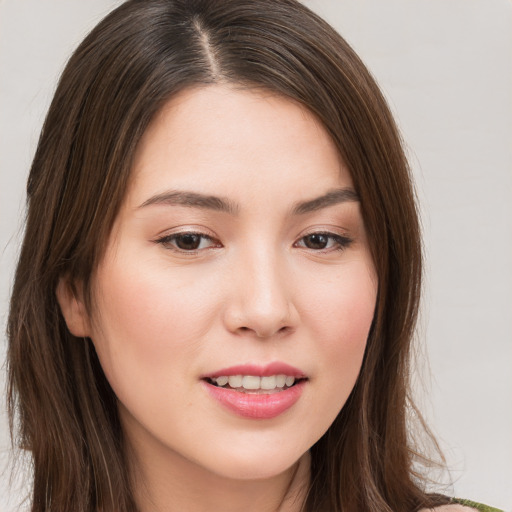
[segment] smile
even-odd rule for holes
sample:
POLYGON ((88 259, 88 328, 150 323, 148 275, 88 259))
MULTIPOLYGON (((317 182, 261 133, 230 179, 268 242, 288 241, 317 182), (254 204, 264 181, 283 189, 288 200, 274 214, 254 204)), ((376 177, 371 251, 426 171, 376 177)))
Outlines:
POLYGON ((238 416, 245 418, 262 420, 275 418, 291 408, 300 398, 309 380, 302 371, 282 362, 275 362, 264 366, 254 365, 240 365, 227 368, 202 376, 201 380, 208 395, 224 409, 238 416))
POLYGON ((232 389, 237 391, 246 393, 269 394, 283 391, 293 386, 299 380, 293 376, 282 374, 266 376, 240 375, 222 376, 206 379, 213 385, 226 389, 232 389))

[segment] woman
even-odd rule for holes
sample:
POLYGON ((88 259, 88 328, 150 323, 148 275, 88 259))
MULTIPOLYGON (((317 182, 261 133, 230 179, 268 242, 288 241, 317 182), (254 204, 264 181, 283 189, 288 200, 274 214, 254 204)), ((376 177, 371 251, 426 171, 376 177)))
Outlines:
POLYGON ((32 452, 34 471, 32 510, 145 511, 155 510, 410 511, 426 508, 461 509, 442 496, 428 495, 412 465, 417 462, 405 420, 408 409, 408 358, 417 310, 421 277, 421 248, 416 210, 407 167, 395 125, 378 88, 350 47, 325 23, 295 1, 150 1, 127 1, 96 27, 74 54, 64 72, 45 123, 29 179, 27 227, 14 286, 9 321, 10 417, 18 413, 20 443, 32 452))

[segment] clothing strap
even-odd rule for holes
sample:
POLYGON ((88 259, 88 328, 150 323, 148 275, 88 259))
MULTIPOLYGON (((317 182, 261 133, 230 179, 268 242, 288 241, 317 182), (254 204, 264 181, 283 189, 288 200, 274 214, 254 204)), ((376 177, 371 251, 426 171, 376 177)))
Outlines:
POLYGON ((457 503, 465 506, 474 508, 481 512, 504 512, 503 510, 499 509, 493 507, 468 500, 455 498, 452 501, 453 503, 457 503))

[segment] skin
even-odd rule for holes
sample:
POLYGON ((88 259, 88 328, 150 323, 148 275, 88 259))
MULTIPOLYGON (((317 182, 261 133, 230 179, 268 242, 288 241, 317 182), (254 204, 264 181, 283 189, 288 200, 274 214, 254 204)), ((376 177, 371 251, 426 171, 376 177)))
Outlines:
POLYGON ((93 276, 95 311, 88 316, 80 298, 73 296, 63 281, 56 292, 71 333, 92 338, 106 376, 117 396, 140 511, 299 511, 309 477, 309 448, 323 435, 343 406, 357 380, 374 311, 378 285, 359 204, 347 191, 354 191, 351 177, 327 132, 310 112, 292 101, 267 92, 235 89, 224 84, 185 90, 170 100, 148 128, 136 152, 131 185, 116 221, 104 256, 93 276), (298 367, 308 378, 299 401, 274 419, 257 420, 239 417, 206 394, 201 375, 234 365, 251 363, 263 365, 277 360, 298 367), (223 212, 206 204, 185 205, 162 199, 170 190, 221 197, 231 209, 223 212), (201 233, 196 250, 183 249, 183 233, 201 233), (324 197, 334 190, 346 191, 330 202, 324 197), (324 198, 314 209, 308 201, 324 198), (298 202, 306 205, 297 213, 298 202))
MULTIPOLYGON (((435 508, 439 512, 471 512, 471 511, 475 512, 477 510, 473 508, 457 504, 452 504, 454 505, 446 505, 438 507, 435 508)), ((427 509, 423 509, 419 512, 428 512, 428 510, 427 509)))

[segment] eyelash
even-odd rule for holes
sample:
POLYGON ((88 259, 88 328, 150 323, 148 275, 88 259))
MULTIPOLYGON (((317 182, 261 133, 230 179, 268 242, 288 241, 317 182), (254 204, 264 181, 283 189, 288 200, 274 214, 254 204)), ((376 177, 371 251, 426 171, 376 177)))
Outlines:
POLYGON ((162 245, 167 249, 183 254, 188 254, 193 255, 198 253, 199 251, 217 247, 221 247, 221 243, 214 238, 204 233, 192 231, 185 231, 183 232, 175 233, 170 235, 166 235, 155 240, 155 242, 162 245), (176 245, 176 241, 187 236, 190 237, 197 237, 201 239, 200 244, 205 240, 209 240, 213 243, 212 246, 200 248, 200 247, 193 249, 182 249, 176 245))
POLYGON ((322 253, 327 253, 333 251, 342 251, 348 248, 352 244, 353 240, 346 236, 341 235, 330 232, 324 231, 317 231, 306 234, 293 244, 297 248, 299 243, 310 237, 316 236, 320 237, 324 237, 334 242, 336 246, 334 247, 319 249, 313 249, 309 247, 302 247, 316 252, 322 253))
MULTIPOLYGON (((216 239, 202 232, 188 231, 162 236, 154 241, 155 243, 160 244, 167 249, 186 255, 194 255, 203 250, 222 247, 222 244, 216 239), (197 237, 201 239, 197 248, 189 249, 185 249, 178 247, 176 243, 179 239, 186 237, 197 237), (211 246, 201 248, 201 243, 206 240, 212 242, 211 246)), ((306 234, 294 243, 294 247, 303 248, 314 252, 323 254, 335 251, 343 251, 352 244, 353 240, 348 237, 330 232, 318 231, 306 234), (322 248, 313 248, 298 244, 309 237, 313 236, 324 237, 328 239, 327 244, 332 243, 336 245, 334 247, 322 248)))

